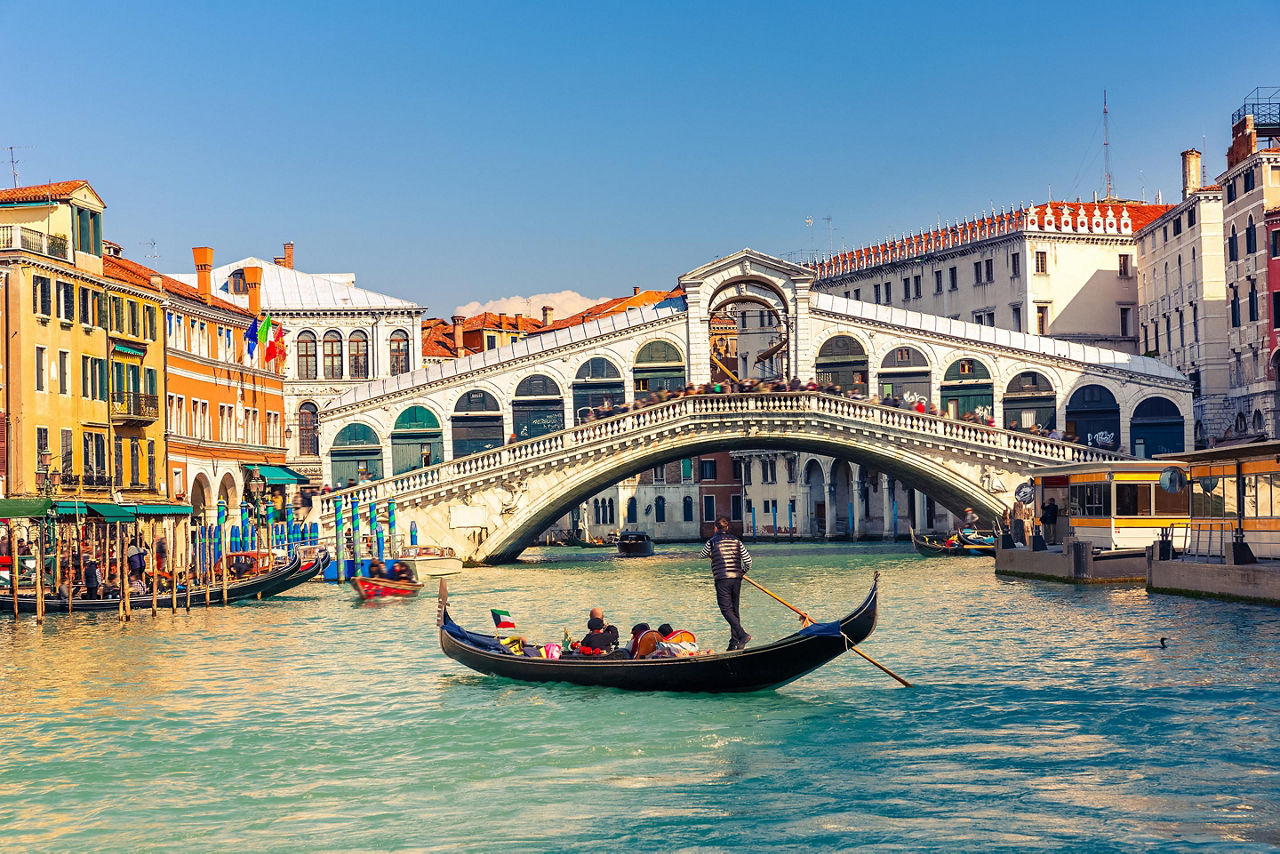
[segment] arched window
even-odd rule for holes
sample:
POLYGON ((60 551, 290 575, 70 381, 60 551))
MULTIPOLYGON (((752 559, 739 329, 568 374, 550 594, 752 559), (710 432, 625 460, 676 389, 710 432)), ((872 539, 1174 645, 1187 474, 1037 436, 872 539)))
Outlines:
POLYGON ((343 342, 342 335, 336 331, 331 331, 324 334, 323 344, 324 379, 343 379, 343 342))
POLYGON ((599 499, 593 499, 594 517, 594 523, 598 525, 602 524, 601 507, 601 503, 599 499))
POLYGON ((408 372, 410 368, 410 339, 408 333, 403 330, 394 330, 390 337, 390 374, 394 376, 408 372))
POLYGON ((1256 230, 1254 220, 1252 214, 1248 219, 1245 234, 1246 254, 1251 254, 1257 252, 1257 247, 1256 230))
POLYGON ((692 496, 685 495, 682 502, 683 518, 683 522, 691 522, 695 521, 694 516, 694 500, 692 496))
POLYGON ((1233 224, 1228 241, 1228 261, 1238 261, 1238 252, 1237 231, 1233 224))
POLYGON ((317 340, 315 334, 309 330, 305 330, 297 335, 297 364, 298 378, 302 380, 313 380, 317 378, 317 340))
POLYGON ((383 465, 381 439, 371 427, 358 422, 347 425, 335 437, 329 453, 335 486, 346 486, 369 480, 380 480, 383 475, 383 465))
MULTIPOLYGON (((298 454, 303 455, 318 455, 318 408, 314 403, 306 402, 299 407, 298 414, 298 423, 299 439, 298 454)), ((312 336, 312 346, 314 349, 314 336, 312 336)))
POLYGON ((638 508, 635 496, 628 498, 626 509, 626 520, 628 524, 633 524, 637 522, 638 516, 638 508))
POLYGON ((349 340, 350 379, 369 379, 368 339, 367 334, 361 330, 356 330, 351 333, 349 340))
POLYGON ((1247 421, 1245 415, 1242 413, 1238 413, 1235 420, 1235 430, 1237 434, 1244 434, 1247 429, 1247 421))
POLYGON ((665 523, 665 497, 659 496, 654 499, 654 505, 655 523, 665 523))
POLYGON ((610 498, 606 500, 607 514, 607 524, 611 526, 614 525, 616 520, 614 500, 610 498))
POLYGON ((866 395, 868 378, 868 361, 866 353, 860 342, 850 336, 836 335, 825 342, 820 349, 815 364, 815 373, 818 382, 838 385, 842 392, 851 391, 866 395))
POLYGON ((1259 409, 1254 411, 1252 421, 1253 429, 1259 431, 1263 429, 1263 416, 1259 409))

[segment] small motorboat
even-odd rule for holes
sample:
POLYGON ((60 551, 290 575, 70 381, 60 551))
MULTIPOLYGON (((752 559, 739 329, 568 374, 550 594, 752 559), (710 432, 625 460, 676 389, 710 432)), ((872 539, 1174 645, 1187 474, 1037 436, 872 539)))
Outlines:
POLYGON ((640 531, 623 531, 619 537, 617 544, 618 554, 624 556, 651 556, 654 552, 654 543, 647 533, 640 531))
POLYGON ((446 576, 460 573, 463 568, 462 560, 458 558, 452 548, 431 545, 405 546, 399 556, 391 560, 391 567, 396 563, 405 563, 417 579, 446 576))
POLYGON ((361 576, 350 578, 348 583, 354 588, 363 600, 386 598, 403 598, 417 596, 425 585, 415 581, 399 581, 382 578, 372 578, 361 576))

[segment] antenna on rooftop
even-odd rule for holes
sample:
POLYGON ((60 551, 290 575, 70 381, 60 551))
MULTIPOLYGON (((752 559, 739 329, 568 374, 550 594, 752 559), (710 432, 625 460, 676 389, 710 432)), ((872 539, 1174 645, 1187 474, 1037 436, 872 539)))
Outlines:
POLYGON ((1104 163, 1106 194, 1105 199, 1108 201, 1112 200, 1112 178, 1109 149, 1109 115, 1107 103, 1107 93, 1104 89, 1103 119, 1104 139, 1104 163))
POLYGON ((9 153, 12 178, 13 178, 13 185, 15 189, 19 187, 19 172, 17 167, 18 163, 23 161, 16 159, 15 154, 16 150, 32 148, 29 146, 11 146, 4 147, 9 153))
POLYGON ((809 232, 810 244, 810 260, 813 260, 815 256, 814 249, 814 241, 812 229, 814 221, 812 216, 805 216, 804 223, 809 232))
POLYGON ((160 257, 156 251, 157 242, 153 239, 141 242, 140 245, 150 248, 151 252, 143 257, 150 259, 157 259, 160 257))

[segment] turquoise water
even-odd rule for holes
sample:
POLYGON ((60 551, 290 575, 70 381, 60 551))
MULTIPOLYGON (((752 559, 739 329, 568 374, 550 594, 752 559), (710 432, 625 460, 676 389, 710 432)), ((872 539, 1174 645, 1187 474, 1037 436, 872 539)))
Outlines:
MULTIPOLYGON (((354 605, 347 589, 312 584, 282 601, 135 618, 128 626, 96 615, 50 616, 44 627, 0 617, 0 847, 15 850, 159 849, 236 850, 448 849, 573 850, 606 845, 622 850, 711 850, 743 847, 995 850, 1276 849, 1280 838, 1280 609, 1149 595, 1139 589, 1084 588, 996 579, 985 559, 925 560, 888 547, 756 546, 753 577, 820 617, 835 617, 862 600, 875 570, 882 572, 882 616, 864 650, 918 685, 907 690, 851 654, 776 692, 734 696, 680 696, 514 683, 476 675, 441 655, 435 635, 435 599, 354 605)), ((668 546, 652 559, 615 560, 600 552, 535 549, 519 567, 471 570, 451 582, 452 612, 463 625, 486 626, 490 607, 508 608, 528 635, 558 640, 566 626, 580 634, 588 607, 599 603, 624 631, 639 620, 688 627, 707 645, 723 648, 728 633, 715 608, 707 570, 685 547, 668 546)), ((796 626, 791 613, 754 590, 744 590, 744 624, 758 641, 781 636, 796 626)))

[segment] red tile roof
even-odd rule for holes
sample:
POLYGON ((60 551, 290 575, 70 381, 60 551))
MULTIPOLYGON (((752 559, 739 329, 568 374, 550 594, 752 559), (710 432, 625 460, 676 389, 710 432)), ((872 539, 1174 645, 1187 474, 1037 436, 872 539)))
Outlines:
POLYGON ((77 190, 89 183, 84 180, 71 180, 60 182, 0 190, 0 204, 9 203, 37 202, 55 200, 66 200, 77 190))
MULTIPOLYGON (((131 260, 119 256, 105 255, 103 259, 103 273, 105 277, 147 288, 152 290, 151 276, 160 276, 163 290, 168 293, 195 301, 201 301, 198 289, 163 275, 131 260)), ((246 309, 213 295, 208 305, 251 319, 253 315, 246 309)))
POLYGON ((531 332, 542 328, 541 322, 531 317, 521 316, 518 323, 515 315, 501 315, 490 312, 485 312, 468 318, 463 323, 463 331, 493 330, 531 332))
POLYGON ((465 346, 460 354, 455 348, 453 340, 453 325, 440 318, 432 318, 422 321, 423 334, 422 353, 423 358, 444 359, 458 358, 471 353, 465 346))
POLYGON ((649 290, 628 296, 605 301, 568 317, 554 322, 537 330, 541 332, 551 331, 580 325, 593 320, 632 309, 653 306, 671 297, 683 295, 683 289, 679 287, 671 291, 649 290))

